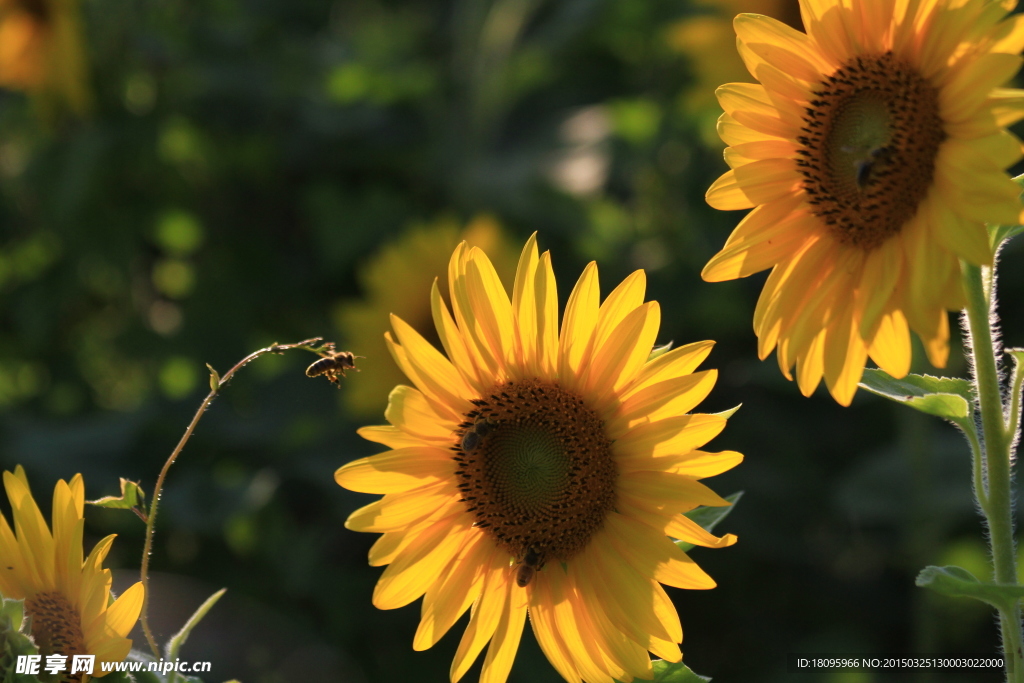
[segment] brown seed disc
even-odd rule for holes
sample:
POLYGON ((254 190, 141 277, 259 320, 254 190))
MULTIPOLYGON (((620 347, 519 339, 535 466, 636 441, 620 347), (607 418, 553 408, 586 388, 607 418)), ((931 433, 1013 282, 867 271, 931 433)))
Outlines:
MULTIPOLYGON (((32 635, 42 655, 58 654, 67 656, 67 666, 69 671, 73 655, 87 655, 81 624, 80 616, 71 603, 59 592, 53 591, 38 594, 26 599, 24 606, 26 614, 31 616, 31 629, 32 635)), ((69 681, 78 681, 82 678, 79 673, 71 677, 66 671, 62 680, 69 681)))
POLYGON ((483 398, 474 402, 477 408, 469 413, 457 432, 460 441, 454 448, 463 500, 476 517, 476 525, 486 530, 509 553, 522 562, 530 552, 530 564, 540 568, 549 560, 566 561, 585 547, 615 504, 616 469, 611 452, 611 440, 606 436, 602 419, 577 395, 552 383, 529 379, 498 385, 483 398))
POLYGON ((887 53, 876 57, 856 57, 822 81, 805 113, 797 162, 804 177, 803 186, 814 214, 823 219, 839 242, 870 251, 895 234, 914 216, 933 181, 937 153, 946 136, 939 112, 938 91, 912 67, 887 53))

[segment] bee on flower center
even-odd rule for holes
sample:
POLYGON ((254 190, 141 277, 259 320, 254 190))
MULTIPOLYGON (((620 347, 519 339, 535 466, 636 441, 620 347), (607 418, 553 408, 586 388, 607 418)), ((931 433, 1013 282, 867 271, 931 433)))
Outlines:
POLYGON ((335 352, 330 350, 329 354, 312 363, 306 370, 306 376, 311 377, 324 376, 331 382, 340 387, 340 377, 345 377, 345 371, 353 369, 358 371, 353 360, 358 357, 347 351, 335 352))
POLYGON ((461 441, 461 447, 464 452, 469 453, 475 450, 478 446, 482 438, 483 438, 493 430, 494 425, 485 418, 481 418, 469 426, 461 441))
POLYGON ((516 573, 516 582, 519 587, 525 587, 530 584, 536 572, 543 568, 540 556, 532 546, 526 553, 516 573))

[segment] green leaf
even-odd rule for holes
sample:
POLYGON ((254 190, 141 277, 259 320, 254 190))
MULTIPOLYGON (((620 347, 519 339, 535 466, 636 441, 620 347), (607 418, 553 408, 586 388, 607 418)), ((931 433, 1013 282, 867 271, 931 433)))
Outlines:
POLYGON ((187 621, 180 631, 169 640, 166 647, 166 660, 173 660, 177 658, 181 647, 186 641, 191 632, 224 594, 227 589, 224 587, 210 596, 193 614, 187 621))
POLYGON ((947 596, 972 598, 989 604, 1001 610, 1011 608, 1015 602, 1024 597, 1024 586, 989 583, 980 581, 966 569, 956 566, 939 567, 935 566, 928 566, 921 571, 915 582, 917 586, 930 589, 947 596))
MULTIPOLYGON (((702 506, 684 514, 686 516, 706 530, 710 532, 732 511, 744 492, 739 491, 725 497, 725 500, 729 501, 732 505, 719 507, 702 506)), ((676 545, 680 547, 684 552, 688 552, 695 547, 695 545, 684 541, 676 540, 676 545)))
POLYGON ((968 428, 973 409, 974 396, 970 382, 966 379, 938 377, 911 374, 901 379, 895 379, 880 369, 865 369, 860 386, 871 392, 896 402, 902 403, 925 413, 949 419, 963 428, 968 428))
POLYGON ((683 662, 675 663, 670 663, 663 660, 657 660, 652 663, 654 674, 654 683, 707 683, 711 678, 697 675, 688 667, 683 662))
POLYGON ((143 508, 145 501, 145 493, 137 482, 130 481, 124 478, 120 478, 120 482, 121 496, 107 496, 95 500, 87 501, 90 505, 106 508, 117 509, 122 509, 143 508))

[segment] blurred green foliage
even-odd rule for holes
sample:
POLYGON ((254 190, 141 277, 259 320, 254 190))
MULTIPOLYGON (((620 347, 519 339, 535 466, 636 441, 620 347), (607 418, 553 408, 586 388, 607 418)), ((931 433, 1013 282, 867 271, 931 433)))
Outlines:
MULTIPOLYGON (((713 446, 745 452, 746 463, 710 483, 722 493, 745 489, 744 501, 718 531, 739 534, 736 547, 692 554, 720 584, 714 592, 671 591, 686 629, 686 662, 718 681, 783 681, 787 652, 989 653, 997 646, 991 613, 965 600, 942 599, 914 587, 914 575, 927 564, 979 565, 979 518, 970 503, 968 450, 951 428, 862 392, 849 410, 821 395, 805 400, 769 361, 758 362, 750 320, 763 276, 717 285, 703 284, 698 272, 741 216, 710 210, 702 194, 724 168, 719 148, 702 141, 708 117, 683 105, 697 75, 665 37, 679 22, 711 9, 681 0, 278 0, 85 1, 84 6, 96 107, 90 118, 42 125, 23 95, 0 92, 0 466, 25 465, 39 496, 58 478, 84 472, 90 497, 117 494, 119 476, 151 485, 206 390, 206 361, 222 371, 260 346, 321 335, 346 347, 330 311, 359 297, 357 267, 410 225, 444 215, 494 214, 520 242, 535 229, 552 254, 563 301, 587 260, 599 260, 605 292, 635 267, 648 269, 650 297, 663 302, 662 342, 719 341, 708 365, 722 369, 719 385, 702 408, 710 412, 745 404, 713 446)), ((463 623, 427 653, 411 651, 418 609, 377 612, 369 599, 380 570, 365 565, 372 536, 344 530, 345 515, 371 498, 335 486, 331 473, 342 463, 376 451, 360 439, 335 387, 302 375, 309 356, 262 357, 227 386, 170 473, 157 534, 153 604, 159 640, 166 640, 214 588, 230 589, 183 649, 183 657, 213 660, 212 681, 445 681, 463 623)), ((120 535, 110 558, 123 588, 137 571, 143 525, 125 511, 91 509, 87 544, 113 531, 120 535)), ((532 638, 526 635, 511 681, 557 681, 532 638)), ((1024 301, 1024 269, 1009 267, 999 283, 1008 312, 1024 301)), ((1006 340, 1024 342, 1024 317, 1006 314, 1006 340)), ((923 673, 918 681, 999 680, 982 672, 967 678, 923 673)), ((1003 252, 1008 264, 1024 258, 1019 239, 1003 252)), ((828 681, 910 680, 853 674, 828 681)), ((963 374, 963 359, 954 351, 949 372, 963 374)))

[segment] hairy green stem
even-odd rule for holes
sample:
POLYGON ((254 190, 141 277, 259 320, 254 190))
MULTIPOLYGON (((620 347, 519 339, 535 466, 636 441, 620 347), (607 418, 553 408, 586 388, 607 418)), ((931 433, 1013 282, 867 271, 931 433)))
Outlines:
POLYGON ((235 372, 262 355, 269 353, 279 353, 291 349, 303 349, 323 355, 324 351, 330 352, 335 347, 330 343, 318 347, 314 346, 323 340, 318 337, 291 344, 274 344, 251 353, 233 366, 224 376, 217 376, 211 367, 211 390, 199 407, 178 443, 162 467, 153 490, 151 501, 146 521, 146 531, 140 573, 144 591, 144 598, 140 616, 143 631, 154 656, 160 658, 160 652, 149 623, 148 612, 150 597, 149 570, 157 512, 165 480, 169 470, 192 435, 201 418, 221 389, 233 376, 235 372))
MULTIPOLYGON (((1017 585, 1013 521, 1011 461, 1009 449, 1011 441, 1005 430, 1004 413, 992 324, 992 304, 994 300, 994 277, 990 270, 962 262, 962 272, 967 301, 966 307, 974 380, 982 426, 982 453, 987 484, 987 501, 983 506, 989 530, 989 538, 996 583, 1017 585)), ((1012 683, 1024 683, 1024 639, 1021 627, 1021 611, 1018 603, 1000 610, 1000 621, 1007 671, 1007 680, 1012 683)))

